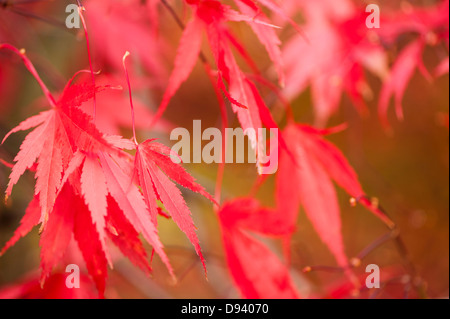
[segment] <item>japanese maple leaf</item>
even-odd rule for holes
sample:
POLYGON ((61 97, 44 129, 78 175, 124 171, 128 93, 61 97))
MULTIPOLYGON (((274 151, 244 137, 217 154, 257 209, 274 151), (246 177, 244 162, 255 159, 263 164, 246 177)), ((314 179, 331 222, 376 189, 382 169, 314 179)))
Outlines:
POLYGON ((301 35, 296 35, 285 45, 283 52, 287 73, 286 87, 284 91, 288 99, 293 99, 310 87, 313 101, 316 124, 321 127, 326 125, 328 119, 338 110, 343 92, 347 93, 360 113, 366 112, 365 96, 369 93, 363 69, 367 69, 382 78, 386 76, 388 70, 386 54, 380 44, 372 39, 365 23, 366 17, 358 11, 351 1, 331 1, 319 0, 317 1, 300 1, 298 7, 304 11, 306 22, 304 29, 307 39, 301 35))
MULTIPOLYGON (((174 69, 170 77, 168 85, 157 113, 156 112, 154 123, 159 119, 167 107, 170 101, 181 85, 190 75, 201 53, 201 49, 203 33, 206 33, 218 70, 214 75, 217 79, 216 88, 224 93, 230 101, 244 131, 252 128, 255 132, 263 126, 264 122, 260 113, 266 111, 261 108, 262 104, 256 101, 261 99, 257 90, 253 90, 253 85, 238 65, 231 48, 235 47, 240 54, 254 67, 253 63, 243 47, 231 33, 228 29, 227 22, 234 21, 244 21, 249 23, 269 53, 269 55, 276 63, 279 74, 280 82, 284 83, 284 76, 281 69, 279 41, 273 29, 262 12, 252 3, 248 1, 237 1, 242 13, 236 11, 218 1, 212 0, 200 0, 198 1, 187 1, 192 7, 194 14, 192 18, 185 27, 177 53, 174 69), (228 82, 229 88, 225 87, 228 82)), ((249 137, 254 150, 263 150, 265 146, 263 141, 256 134, 249 137)), ((259 173, 263 170, 258 158, 259 173)))
POLYGON ((151 272, 151 268, 148 262, 148 257, 145 249, 139 237, 139 234, 120 208, 115 200, 109 195, 107 204, 108 206, 108 214, 106 217, 107 233, 110 239, 131 262, 148 274, 151 272))
MULTIPOLYGON (((256 23, 252 23, 250 26, 258 38, 260 42, 264 45, 268 53, 271 60, 274 64, 278 75, 280 86, 284 87, 285 83, 285 78, 283 60, 281 50, 280 48, 281 42, 276 33, 274 28, 269 28, 264 25, 256 23)), ((268 19, 259 7, 251 0, 235 0, 235 2, 239 8, 241 12, 247 16, 257 18, 266 21, 268 24, 268 19)), ((267 3, 270 7, 270 1, 266 1, 266 5, 267 3)), ((273 7, 277 7, 272 3, 273 7)))
POLYGON ((89 272, 95 280, 100 293, 104 292, 107 266, 107 262, 112 264, 106 242, 109 237, 131 261, 148 273, 150 271, 145 250, 142 245, 137 234, 141 233, 168 267, 169 272, 173 275, 172 269, 158 236, 155 224, 151 220, 149 210, 139 189, 133 184, 131 178, 132 163, 130 155, 117 151, 123 149, 132 149, 134 145, 129 140, 124 140, 119 137, 110 136, 105 138, 111 145, 110 150, 93 149, 89 152, 80 148, 75 153, 64 175, 62 183, 64 188, 69 187, 73 190, 65 195, 61 193, 58 198, 77 195, 72 206, 77 207, 73 218, 69 219, 73 225, 73 233, 85 258, 89 272), (83 229, 89 236, 83 237, 83 229))
POLYGON ((36 181, 35 194, 39 196, 39 201, 42 211, 41 221, 45 221, 56 199, 56 194, 60 187, 63 171, 67 168, 74 150, 81 145, 87 149, 94 145, 107 147, 108 145, 99 132, 95 131, 93 125, 89 123, 87 115, 80 111, 77 106, 93 97, 95 91, 100 91, 104 89, 99 87, 95 88, 90 84, 72 86, 68 85, 57 102, 40 79, 35 69, 24 53, 9 45, 0 45, 0 49, 8 49, 19 55, 24 61, 26 66, 38 81, 47 97, 52 109, 41 113, 24 121, 6 135, 3 142, 12 134, 17 132, 36 128, 28 134, 21 146, 21 148, 14 161, 16 162, 12 170, 9 183, 6 192, 6 197, 10 196, 13 187, 26 170, 32 167, 37 159, 36 181), (90 139, 86 133, 90 131, 96 135, 96 139, 90 139))
POLYGON ((106 285, 107 269, 107 261, 105 251, 93 222, 88 208, 83 199, 73 188, 66 184, 63 188, 56 201, 55 206, 48 219, 45 230, 42 234, 40 241, 41 251, 41 282, 43 282, 62 258, 73 236, 74 237, 83 256, 88 270, 95 282, 101 298, 106 285))
POLYGON ((152 219, 155 224, 158 212, 155 204, 158 198, 162 203, 174 221, 178 226, 186 235, 194 247, 204 265, 204 260, 196 233, 196 228, 192 220, 191 213, 182 196, 180 191, 171 180, 172 180, 187 188, 199 193, 214 202, 214 199, 186 172, 182 166, 173 162, 171 158, 171 150, 164 145, 154 142, 154 140, 148 140, 138 145, 135 157, 135 175, 137 175, 139 184, 142 190, 147 204, 150 208, 152 219))
MULTIPOLYGON (((206 31, 208 38, 217 36, 217 31, 225 39, 231 36, 224 24, 229 21, 244 21, 249 22, 254 29, 260 40, 266 47, 272 59, 279 65, 281 55, 279 51, 280 42, 273 30, 273 26, 266 22, 263 14, 258 11, 254 4, 247 1, 238 3, 242 10, 250 14, 241 14, 235 11, 228 6, 214 0, 187 0, 186 2, 192 6, 194 13, 192 20, 187 24, 183 33, 177 53, 174 69, 170 77, 167 89, 160 106, 160 110, 164 110, 183 82, 187 80, 197 61, 201 51, 202 37, 203 32, 206 31), (253 16, 258 12, 261 14, 261 19, 253 16), (259 29, 263 27, 266 29, 259 29)), ((225 41, 227 42, 213 43, 221 46, 228 45, 233 45, 233 42, 225 41)), ((280 81, 284 83, 281 67, 279 67, 280 81)), ((217 48, 213 46, 212 50, 216 52, 217 48)))
MULTIPOLYGON (((102 298, 105 287, 109 254, 105 244, 105 235, 137 266, 147 273, 151 271, 148 262, 146 252, 140 240, 137 232, 133 224, 134 220, 129 221, 114 199, 110 195, 107 199, 107 212, 104 206, 106 216, 99 215, 103 207, 95 207, 102 202, 101 195, 94 204, 91 197, 85 195, 84 191, 85 187, 81 183, 79 192, 68 183, 64 183, 63 189, 59 192, 53 209, 49 216, 40 240, 41 252, 41 283, 44 283, 54 267, 61 261, 70 244, 72 238, 74 238, 86 263, 87 269, 94 281, 102 298)), ((40 210, 37 196, 30 204, 16 232, 0 253, 0 255, 17 242, 20 238, 25 236, 35 226, 39 224, 40 210)), ((95 196, 101 194, 102 183, 88 185, 95 196), (92 187, 96 187, 96 192, 92 191, 92 187)), ((88 173, 99 174, 93 170, 88 173)), ((154 245, 155 249, 159 252, 158 246, 154 245)), ((80 184, 78 180, 76 184, 80 184)))
POLYGON ((398 119, 403 120, 404 116, 402 102, 403 97, 409 82, 413 76, 416 69, 419 68, 427 73, 422 61, 422 55, 424 47, 424 43, 420 39, 410 44, 401 52, 392 68, 391 72, 383 85, 380 95, 379 110, 380 118, 385 127, 389 126, 387 118, 387 114, 390 103, 391 97, 394 96, 395 102, 395 109, 398 119))
POLYGON ((342 236, 340 210, 337 196, 333 181, 335 182, 353 197, 357 199, 377 216, 393 227, 393 224, 377 207, 373 206, 367 198, 358 180, 357 175, 344 156, 333 144, 323 139, 323 135, 331 133, 335 130, 321 131, 306 125, 299 125, 290 123, 284 132, 284 137, 290 148, 291 155, 285 151, 281 151, 277 181, 276 194, 278 211, 290 222, 295 225, 300 205, 304 208, 307 215, 322 240, 328 247, 335 257, 339 265, 346 268, 348 261, 345 252, 342 236))
MULTIPOLYGON (((106 283, 108 263, 112 264, 107 245, 108 238, 136 265, 148 273, 151 271, 145 250, 139 238, 141 233, 167 266, 173 276, 173 272, 158 236, 152 212, 157 211, 156 196, 153 202, 143 195, 134 183, 132 178, 133 164, 132 157, 121 150, 132 150, 135 146, 132 142, 119 137, 102 135, 92 124, 92 119, 86 116, 85 123, 79 123, 80 128, 84 128, 83 135, 71 131, 67 138, 73 143, 75 150, 62 178, 53 208, 46 218, 40 242, 41 248, 41 282, 43 283, 61 259, 69 246, 72 237, 75 239, 101 297, 103 297, 106 283)), ((195 244, 200 256, 200 250, 193 226, 189 224, 190 220, 189 212, 178 190, 168 181, 164 180, 157 168, 147 171, 139 171, 140 176, 150 173, 155 180, 154 184, 159 196, 175 220, 195 244)), ((39 211, 39 196, 29 206, 16 233, 3 249, 2 254, 19 239, 24 236, 36 225, 41 223, 39 211)), ((168 175, 183 185, 210 197, 180 166, 174 166, 170 159, 158 158, 158 154, 151 154, 157 158, 154 162, 169 171, 168 175)), ((140 155, 139 146, 135 161, 148 161, 140 155)), ((146 197, 150 192, 143 187, 146 197)), ((146 155, 153 150, 145 149, 146 155)), ((63 102, 63 107, 70 107, 63 102)))
MULTIPOLYGON (((100 238, 103 242, 106 236, 105 221, 107 213, 112 207, 113 215, 111 218, 122 218, 117 214, 121 211, 129 222, 138 233, 142 233, 144 237, 152 246, 159 255, 172 274, 172 270, 156 231, 156 225, 151 221, 149 209, 152 210, 157 204, 152 202, 152 206, 147 207, 143 197, 138 188, 132 183, 130 179, 132 168, 132 163, 128 157, 124 155, 116 155, 105 152, 101 152, 94 154, 84 154, 79 152, 72 162, 71 169, 67 172, 66 177, 68 178, 78 170, 82 170, 80 179, 81 191, 94 218, 98 221, 100 238), (110 204, 106 205, 109 200, 110 204)), ((132 232, 130 237, 134 240, 135 236, 132 232)))
MULTIPOLYGON (((6 245, 2 253, 30 231, 32 227, 40 223, 42 224, 41 251, 41 257, 42 281, 48 276, 55 265, 61 258, 71 238, 76 219, 73 213, 75 208, 80 206, 71 192, 65 189, 60 197, 63 172, 67 169, 72 159, 74 150, 81 148, 88 150, 95 149, 106 149, 110 147, 106 141, 90 122, 89 117, 77 108, 83 102, 93 97, 95 89, 90 85, 78 85, 70 86, 70 81, 57 103, 40 79, 31 63, 22 52, 9 45, 1 45, 0 48, 8 49, 18 54, 23 60, 26 66, 39 82, 51 105, 52 109, 30 118, 21 123, 7 135, 5 139, 12 133, 36 127, 32 132, 27 135, 15 160, 6 194, 9 196, 13 187, 25 170, 31 168, 37 159, 35 196, 20 226, 15 235, 6 245), (73 210, 66 210, 66 205, 70 206, 73 210)), ((99 268, 92 272, 94 278, 101 273, 99 268)), ((98 284, 99 289, 105 288, 103 284, 98 284)), ((88 264, 91 259, 87 259, 88 264)))
MULTIPOLYGON (((18 131, 37 127, 26 138, 16 159, 7 193, 9 195, 12 187, 27 168, 31 167, 38 158, 37 171, 36 194, 15 234, 2 250, 2 254, 36 225, 41 224, 41 280, 42 284, 62 258, 73 237, 76 241, 101 297, 105 291, 108 263, 112 266, 106 240, 111 239, 131 261, 146 272, 150 272, 147 256, 139 238, 140 233, 149 242, 173 275, 172 269, 158 236, 152 212, 158 212, 156 198, 153 202, 148 196, 152 190, 145 189, 145 198, 133 180, 133 157, 124 151, 137 148, 136 161, 143 164, 136 170, 142 178, 150 176, 158 198, 162 201, 175 220, 193 243, 201 257, 201 253, 190 214, 178 190, 159 170, 157 166, 165 170, 168 176, 179 183, 212 199, 182 168, 161 155, 168 152, 160 145, 147 147, 146 143, 138 145, 120 137, 102 134, 93 123, 93 119, 78 108, 85 102, 93 98, 95 93, 107 87, 95 87, 92 83, 74 84, 70 81, 57 101, 52 96, 23 52, 7 44, 0 47, 10 49, 22 58, 26 66, 39 82, 52 108, 23 122, 6 136, 18 131)), ((135 136, 135 122, 133 117, 133 131, 135 136)))
POLYGON ((420 36, 431 41, 430 43, 436 40, 442 40, 446 39, 448 45, 449 16, 448 12, 449 8, 449 0, 440 0, 431 5, 418 7, 414 6, 404 6, 399 10, 394 10, 392 9, 381 16, 381 23, 383 27, 377 30, 377 34, 386 42, 391 44, 398 40, 398 37, 405 34, 412 33, 420 36))
POLYGON ((16 233, 3 249, 2 254, 20 238, 24 236, 37 224, 41 224, 41 281, 43 282, 61 259, 73 235, 84 257, 89 272, 94 279, 101 297, 104 291, 107 272, 107 261, 111 263, 106 244, 107 235, 113 236, 113 240, 126 255, 140 267, 147 270, 145 259, 145 251, 138 245, 137 233, 142 233, 167 265, 171 269, 141 193, 135 185, 130 185, 130 179, 123 170, 132 171, 130 156, 121 150, 135 146, 130 142, 114 136, 106 136, 99 132, 92 122, 92 118, 79 109, 80 105, 94 96, 94 92, 104 89, 100 87, 94 88, 92 84, 71 85, 71 80, 57 102, 42 82, 33 66, 23 53, 8 44, 0 47, 9 49, 21 56, 26 66, 37 79, 53 108, 30 118, 11 131, 5 138, 18 131, 36 127, 25 139, 16 158, 7 191, 8 196, 20 176, 38 160, 36 171, 37 178, 35 196, 16 233), (124 229, 116 229, 117 222, 123 219, 120 209, 130 223, 124 223, 124 229), (130 249, 130 244, 137 249, 134 253, 130 249), (107 197, 112 195, 113 201, 107 197), (112 225, 106 224, 107 219, 112 225))
POLYGON ((157 224, 158 209, 156 205, 157 200, 160 200, 174 221, 178 226, 186 235, 194 247, 202 262, 206 273, 206 268, 196 232, 195 226, 192 220, 191 213, 184 200, 181 193, 172 181, 173 181, 204 196, 214 202, 214 199, 206 192, 202 186, 196 183, 194 178, 188 174, 180 164, 174 162, 177 157, 171 149, 153 140, 148 140, 140 144, 137 143, 135 128, 135 117, 134 106, 130 81, 126 64, 126 58, 130 55, 127 51, 123 58, 123 65, 127 79, 130 97, 130 106, 132 111, 133 127, 133 132, 136 151, 133 171, 133 175, 141 189, 146 203, 150 210, 150 214, 154 225, 157 224))
MULTIPOLYGON (((392 96, 395 98, 395 110, 398 119, 402 120, 404 117, 402 100, 408 85, 413 76, 416 69, 420 71, 427 80, 431 81, 433 76, 427 69, 423 62, 422 57, 424 50, 427 45, 435 47, 440 44, 449 45, 449 18, 448 11, 450 1, 446 0, 433 6, 424 8, 413 8, 408 12, 398 12, 394 15, 383 18, 383 28, 378 31, 380 37, 387 43, 391 44, 403 34, 413 33, 419 36, 410 43, 400 52, 393 65, 390 73, 384 82, 380 95, 379 106, 379 112, 381 120, 385 127, 389 127, 387 114, 392 96)), ((434 76, 439 76, 448 73, 449 67, 448 55, 438 63, 434 72, 434 76)))
MULTIPOLYGON (((76 194, 75 190, 66 184, 61 191, 51 212, 47 218, 47 222, 40 238, 41 254, 41 275, 40 280, 42 287, 53 269, 63 257, 73 237, 78 241, 79 247, 85 259, 89 272, 93 278, 100 293, 100 296, 103 296, 107 271, 107 264, 106 257, 92 221, 90 221, 90 214, 88 209, 82 198, 76 194)), ((26 236, 31 231, 33 227, 39 224, 41 216, 38 197, 36 196, 29 206, 24 216, 21 221, 21 224, 15 232, 13 237, 9 240, 0 253, 1 256, 22 237, 26 236)))
POLYGON ((242 198, 224 204, 219 213, 219 218, 228 268, 235 283, 243 298, 256 299, 295 299, 299 297, 289 272, 289 267, 268 247, 255 237, 252 233, 267 237, 278 238, 292 232, 293 224, 288 223, 283 215, 273 210, 262 207, 257 200, 249 198, 242 198))

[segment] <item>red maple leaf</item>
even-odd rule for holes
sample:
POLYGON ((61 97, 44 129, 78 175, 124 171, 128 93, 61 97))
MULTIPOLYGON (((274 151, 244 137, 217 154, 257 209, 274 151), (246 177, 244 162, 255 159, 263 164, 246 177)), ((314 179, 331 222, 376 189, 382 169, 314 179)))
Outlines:
POLYGON ((261 207, 257 200, 249 198, 242 198, 224 204, 219 213, 219 217, 228 268, 236 285, 244 298, 255 299, 297 299, 299 295, 292 281, 287 264, 283 261, 266 245, 256 238, 252 233, 273 238, 280 238, 293 232, 293 224, 277 211, 261 207))
POLYGON ((285 150, 281 152, 277 180, 276 194, 278 211, 290 222, 295 226, 300 205, 302 206, 320 237, 334 255, 340 266, 347 267, 348 261, 345 252, 341 230, 341 223, 340 210, 336 192, 333 181, 392 228, 393 224, 388 217, 368 200, 359 182, 355 172, 339 149, 322 137, 341 128, 326 130, 318 130, 309 126, 290 123, 283 134, 291 154, 285 150))
POLYGON ((425 65, 422 58, 424 50, 427 45, 435 47, 441 44, 449 46, 449 0, 444 0, 433 6, 422 8, 412 8, 404 12, 399 12, 387 17, 382 20, 383 26, 378 32, 379 36, 387 43, 393 43, 400 35, 410 33, 415 34, 417 38, 404 47, 396 59, 393 65, 390 73, 384 82, 380 95, 379 106, 379 114, 382 122, 385 127, 389 127, 389 124, 387 115, 390 104, 391 97, 394 96, 395 102, 395 110, 398 119, 403 120, 404 116, 402 102, 403 97, 416 69, 430 82, 433 80, 433 76, 437 77, 447 73, 449 69, 448 53, 435 68, 435 71, 430 74, 425 65))
POLYGON ((205 191, 203 187, 196 183, 194 178, 187 173, 181 165, 174 162, 176 156, 171 149, 153 140, 148 140, 140 144, 137 143, 134 122, 134 106, 131 95, 131 87, 126 66, 125 61, 129 53, 127 52, 123 59, 124 68, 126 73, 130 94, 130 102, 132 110, 134 139, 136 150, 133 176, 137 177, 137 183, 141 188, 146 202, 150 210, 152 221, 156 226, 158 210, 154 202, 160 200, 172 218, 178 226, 186 235, 193 245, 203 264, 206 272, 206 268, 196 232, 195 226, 192 220, 191 214, 179 190, 171 180, 187 188, 204 196, 214 202, 214 199, 205 191))
POLYGON ((367 112, 365 97, 370 90, 365 78, 363 69, 369 70, 383 79, 388 72, 386 52, 380 43, 372 39, 373 32, 367 29, 365 22, 366 16, 359 13, 358 8, 350 1, 333 1, 319 0, 317 1, 300 1, 297 5, 305 15, 306 21, 304 28, 306 38, 300 35, 296 35, 288 41, 283 50, 287 74, 287 84, 284 92, 288 99, 293 99, 310 87, 313 101, 316 124, 321 127, 325 126, 328 120, 338 109, 344 91, 351 98, 354 105, 360 113, 367 112))
POLYGON ((122 252, 146 272, 150 271, 146 253, 138 237, 140 232, 166 264, 171 275, 173 272, 156 230, 157 198, 162 201, 174 220, 188 236, 201 257, 201 252, 189 211, 179 191, 160 169, 164 170, 169 177, 182 185, 211 198, 180 165, 172 163, 164 146, 158 143, 137 145, 120 137, 104 135, 94 125, 91 117, 84 113, 79 106, 93 97, 95 93, 108 87, 95 87, 91 84, 73 84, 70 80, 57 102, 41 80, 26 55, 8 44, 0 47, 9 49, 21 56, 26 66, 37 79, 53 108, 26 120, 8 134, 5 139, 12 133, 36 127, 26 138, 15 161, 7 193, 9 195, 13 186, 24 172, 31 167, 37 159, 37 170, 36 197, 31 203, 15 234, 2 250, 2 254, 36 225, 41 223, 41 283, 45 280, 60 260, 69 245, 73 235, 84 258, 89 273, 93 278, 101 297, 105 289, 108 262, 112 264, 107 245, 108 238, 118 245, 122 252), (145 189, 145 198, 133 180, 132 173, 135 168, 139 177, 152 180, 151 189, 145 189), (131 150, 137 148, 136 161, 140 166, 133 167, 133 157, 122 150, 131 150), (147 197, 152 191, 156 192, 154 198, 147 197))
MULTIPOLYGON (((270 24, 264 14, 251 1, 236 1, 242 13, 235 11, 231 7, 214 0, 199 0, 186 2, 191 5, 194 12, 193 18, 187 24, 182 35, 177 53, 174 69, 170 77, 169 82, 158 111, 155 116, 154 123, 160 118, 182 83, 186 81, 194 68, 200 55, 204 63, 207 63, 201 51, 203 33, 206 34, 218 69, 217 73, 210 72, 216 79, 216 89, 223 92, 231 103, 244 131, 252 128, 255 132, 266 124, 260 113, 265 111, 265 115, 270 115, 263 107, 262 100, 257 90, 253 90, 253 85, 239 66, 231 50, 234 46, 254 70, 254 65, 245 50, 228 29, 227 23, 231 21, 239 22, 243 21, 249 23, 277 66, 280 83, 284 85, 284 74, 282 70, 281 54, 279 46, 280 42, 274 30, 274 26, 270 24), (225 83, 229 86, 227 90, 225 83)), ((249 135, 253 149, 263 150, 265 146, 263 141, 256 135, 249 135)), ((264 172, 262 168, 258 159, 259 172, 264 172)))

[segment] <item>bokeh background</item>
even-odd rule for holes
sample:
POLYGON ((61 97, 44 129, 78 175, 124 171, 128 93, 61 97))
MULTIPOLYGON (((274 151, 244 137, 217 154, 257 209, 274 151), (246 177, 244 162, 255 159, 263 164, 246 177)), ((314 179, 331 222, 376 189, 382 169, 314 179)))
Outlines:
MULTIPOLYGON (((449 134, 448 126, 449 82, 448 74, 430 82, 416 72, 407 90, 404 100, 405 120, 400 122, 390 113, 393 132, 387 133, 380 124, 377 114, 377 98, 381 85, 377 78, 367 75, 373 90, 373 99, 369 100, 370 116, 361 118, 347 97, 343 97, 340 110, 332 119, 330 126, 346 122, 350 125, 346 131, 329 137, 344 153, 356 170, 367 193, 378 198, 383 206, 398 225, 413 262, 427 284, 429 297, 446 298, 449 294, 449 134)), ((173 285, 164 267, 155 259, 153 278, 148 278, 126 260, 119 260, 109 276, 107 298, 229 298, 238 296, 226 268, 217 220, 211 205, 202 198, 190 192, 184 192, 185 197, 193 214, 210 275, 206 281, 199 261, 184 235, 171 222, 161 219, 160 235, 179 278, 178 285, 173 285)), ((0 8, 0 36, 20 48, 25 47, 28 55, 51 90, 57 93, 77 70, 89 68, 83 33, 59 26, 65 19, 65 6, 71 1, 43 1, 21 6, 29 13, 46 21, 0 8)), ((0 83, 0 138, 23 119, 40 111, 42 94, 35 82, 17 58, 0 51, 0 76, 7 74, 9 79, 0 83)), ((342 274, 315 272, 305 275, 301 271, 306 265, 335 265, 334 259, 313 229, 303 212, 298 220, 298 230, 292 244, 292 268, 301 290, 307 294, 321 293, 324 289, 344 279, 342 274)), ((176 96, 164 117, 172 125, 192 129, 193 119, 201 119, 203 127, 220 127, 220 113, 213 90, 201 66, 197 66, 193 74, 176 96)), ((345 244, 348 256, 355 256, 377 238, 387 232, 386 227, 364 209, 350 207, 348 195, 340 193, 345 244)), ((19 282, 39 268, 39 232, 35 229, 30 235, 20 241, 0 259, 0 288, 19 282)), ((8 203, 0 200, 0 247, 11 237, 32 197, 34 181, 33 175, 28 173, 20 181, 8 203)), ((223 188, 223 198, 230 199, 248 195, 257 177, 254 165, 248 164, 227 165, 223 188)), ((164 40, 163 66, 169 71, 173 63, 175 52, 181 32, 166 11, 160 9, 160 35, 164 40)), ((377 249, 362 261, 364 265, 374 263, 385 269, 398 268, 401 260, 392 242, 388 242, 377 249)), ((248 26, 235 25, 235 30, 261 68, 268 69, 270 62, 248 26)), ((187 164, 186 167, 210 192, 214 191, 217 165, 187 164)), ((312 102, 308 91, 293 102, 297 122, 313 123, 312 102)), ((164 83, 151 83, 152 89, 136 92, 150 111, 154 110, 160 100, 164 83)), ((12 162, 25 133, 19 133, 11 137, 0 149, 0 158, 8 162, 12 162)), ((257 197, 266 205, 274 205, 274 176, 258 190, 257 197)), ((165 132, 147 132, 140 130, 140 138, 159 137, 167 146, 172 143, 165 132)), ((10 169, 0 164, 0 194, 5 192, 10 169)), ((436 65, 438 59, 435 49, 427 49, 424 56, 425 65, 436 65)), ((270 91, 263 91, 264 97, 276 107, 276 100, 270 91)), ((409 39, 405 38, 391 53, 393 58, 409 39)), ((283 40, 292 36, 292 30, 280 32, 283 40)), ((436 1, 408 1, 418 5, 426 5, 436 1)), ((121 134, 131 138, 131 130, 124 128, 121 134)), ((378 1, 383 11, 383 5, 392 5, 392 1, 378 1)), ((237 127, 239 122, 229 113, 233 125, 237 127)), ((124 117, 130 116, 125 106, 121 111, 124 117)), ((393 297, 387 289, 381 297, 393 297)), ((182 12, 179 1, 174 1, 177 9, 182 12)), ((94 50, 93 57, 95 70, 96 54, 94 50)), ((369 2, 358 1, 362 5, 369 2)))

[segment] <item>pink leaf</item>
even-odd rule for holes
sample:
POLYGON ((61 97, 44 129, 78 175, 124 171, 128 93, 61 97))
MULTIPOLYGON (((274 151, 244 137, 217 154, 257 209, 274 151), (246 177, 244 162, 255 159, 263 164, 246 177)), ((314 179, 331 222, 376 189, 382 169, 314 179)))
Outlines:
POLYGON ((74 202, 72 203, 75 211, 74 222, 74 237, 77 242, 86 264, 89 273, 95 282, 100 298, 103 298, 106 284, 107 272, 107 260, 96 228, 92 221, 88 208, 84 202, 80 197, 74 195, 74 202))
POLYGON ((41 214, 38 197, 34 197, 30 203, 21 221, 19 226, 14 233, 13 237, 8 241, 0 252, 0 256, 4 255, 5 252, 10 248, 15 245, 16 242, 21 238, 26 236, 32 229, 34 226, 38 225, 41 214))
POLYGON ((105 220, 107 213, 107 196, 108 192, 104 175, 98 160, 96 157, 86 156, 83 167, 83 170, 81 176, 81 192, 90 211, 94 224, 99 235, 99 238, 104 252, 108 260, 110 260, 105 240, 106 239, 105 220))
POLYGON ((150 243, 161 258, 171 274, 173 275, 173 271, 168 259, 163 249, 163 246, 159 239, 155 225, 152 222, 144 200, 141 194, 136 187, 130 186, 130 179, 114 161, 108 154, 100 154, 100 159, 106 179, 108 190, 117 202, 127 218, 137 231, 143 234, 146 240, 150 243))
POLYGON ((171 99, 178 90, 182 83, 186 81, 194 68, 201 50, 202 38, 202 27, 201 23, 198 19, 194 19, 188 23, 182 35, 176 57, 174 69, 170 77, 168 85, 162 101, 155 118, 158 119, 167 107, 171 99))
POLYGON ((384 84, 380 94, 379 109, 381 119, 386 127, 388 126, 387 113, 391 97, 394 96, 395 100, 395 106, 398 119, 403 119, 402 100, 408 84, 412 77, 415 70, 421 62, 421 57, 423 48, 423 44, 421 40, 417 40, 407 46, 402 52, 397 59, 389 77, 384 84))
MULTIPOLYGON (((265 223, 264 216, 260 215, 262 209, 254 199, 243 199, 228 203, 222 207, 219 213, 219 218, 221 223, 222 237, 225 249, 227 263, 234 282, 239 289, 242 297, 250 299, 295 299, 299 297, 295 287, 292 282, 288 267, 265 245, 260 242, 248 233, 248 229, 245 226, 251 225, 251 220, 247 220, 248 217, 254 216, 253 221, 259 220, 260 225, 265 223)), ((257 227, 259 231, 268 230, 272 234, 276 229, 270 230, 270 221, 267 221, 267 226, 261 227, 257 227)))
POLYGON ((55 204, 53 211, 49 214, 47 223, 46 224, 40 240, 41 252, 41 268, 42 270, 41 277, 42 284, 60 260, 65 252, 72 237, 74 224, 74 215, 77 209, 77 198, 72 189, 69 185, 65 185, 62 190, 55 204))
POLYGON ((137 157, 140 157, 140 161, 148 163, 143 167, 147 170, 140 174, 149 174, 156 190, 162 202, 178 226, 186 235, 193 245, 203 264, 206 270, 203 257, 196 233, 196 229, 192 220, 191 214, 179 190, 164 174, 154 163, 150 162, 144 157, 146 152, 144 147, 141 144, 138 149, 137 157))
POLYGON ((129 258, 131 262, 148 274, 151 274, 151 268, 147 259, 147 254, 138 234, 135 229, 126 218, 122 211, 112 197, 108 196, 108 207, 107 224, 108 222, 107 233, 116 246, 118 246, 124 255, 129 258))

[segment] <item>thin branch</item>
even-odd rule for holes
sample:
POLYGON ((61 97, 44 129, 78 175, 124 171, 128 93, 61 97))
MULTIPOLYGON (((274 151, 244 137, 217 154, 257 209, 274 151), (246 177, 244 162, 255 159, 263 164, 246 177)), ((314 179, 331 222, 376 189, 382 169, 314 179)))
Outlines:
POLYGON ((17 9, 13 7, 6 7, 6 9, 13 13, 29 18, 30 18, 41 21, 54 26, 64 28, 65 30, 67 29, 64 23, 61 22, 51 18, 42 17, 28 11, 26 11, 22 9, 17 9))
POLYGON ((357 255, 356 259, 361 261, 362 260, 375 250, 387 242, 391 240, 399 235, 398 231, 394 231, 394 232, 391 231, 384 235, 383 235, 377 239, 372 243, 364 249, 357 255))

